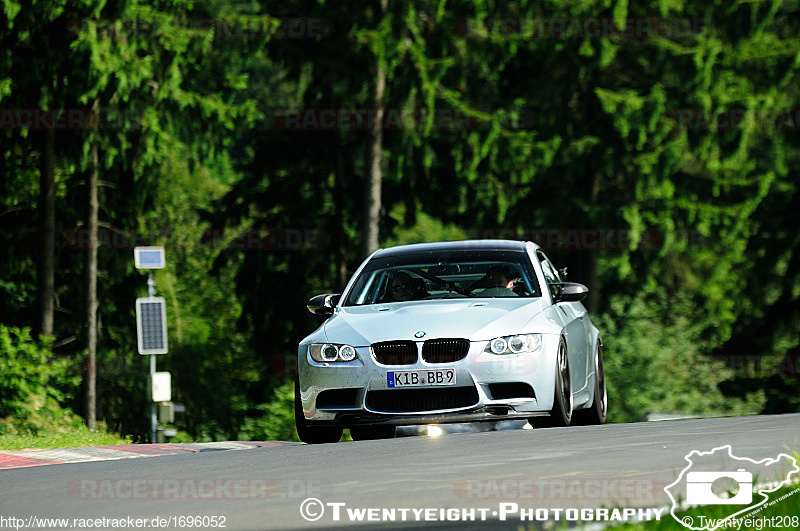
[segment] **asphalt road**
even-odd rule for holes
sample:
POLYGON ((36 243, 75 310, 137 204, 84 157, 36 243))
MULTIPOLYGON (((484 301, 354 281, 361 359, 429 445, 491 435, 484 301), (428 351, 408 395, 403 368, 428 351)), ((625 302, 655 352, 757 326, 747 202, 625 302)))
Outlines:
MULTIPOLYGON (((400 509, 426 508, 466 510, 476 509, 476 523, 407 523, 407 528, 489 528, 487 522, 480 522, 482 511, 491 519, 502 503, 515 503, 521 508, 640 508, 669 506, 670 501, 663 489, 688 465, 685 456, 694 449, 704 451, 731 444, 733 454, 758 460, 800 450, 800 414, 677 421, 586 427, 451 434, 438 437, 412 437, 311 446, 302 444, 237 451, 210 451, 196 454, 48 466, 0 471, 0 513, 1 517, 38 518, 127 519, 146 519, 149 529, 160 525, 152 519, 185 516, 223 517, 226 529, 296 529, 314 527, 351 527, 346 509, 395 508, 395 519, 402 520, 400 509), (334 507, 328 505, 318 522, 309 522, 301 517, 300 504, 310 496, 327 503, 343 503, 340 522, 333 521, 334 507)), ((519 518, 512 512, 503 526, 520 529, 519 518)), ((758 477, 759 483, 777 479, 787 470, 775 469, 776 478, 758 477)), ((387 528, 401 525, 396 522, 369 526, 387 528)), ((318 508, 312 503, 305 508, 316 515, 318 508)), ((166 527, 187 528, 174 520, 166 527)), ((720 460, 720 468, 730 465, 720 460)))

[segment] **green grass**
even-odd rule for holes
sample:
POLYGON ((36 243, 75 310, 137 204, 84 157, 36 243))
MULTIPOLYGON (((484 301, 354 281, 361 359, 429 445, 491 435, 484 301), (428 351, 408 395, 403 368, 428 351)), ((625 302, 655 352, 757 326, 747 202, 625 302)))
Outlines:
POLYGON ((83 426, 79 426, 61 429, 57 431, 34 434, 0 434, 0 450, 46 449, 63 448, 74 448, 96 446, 106 446, 132 443, 129 438, 122 438, 118 435, 110 432, 102 425, 98 424, 98 428, 94 432, 83 426))

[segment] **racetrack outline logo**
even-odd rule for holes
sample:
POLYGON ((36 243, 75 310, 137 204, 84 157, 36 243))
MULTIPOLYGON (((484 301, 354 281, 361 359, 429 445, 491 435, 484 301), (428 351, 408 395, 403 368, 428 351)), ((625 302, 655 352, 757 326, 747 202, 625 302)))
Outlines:
POLYGON ((752 501, 752 486, 753 478, 752 474, 744 469, 739 469, 733 473, 723 471, 707 472, 688 472, 686 476, 686 502, 693 505, 750 505, 752 501), (735 496, 726 499, 720 498, 714 494, 712 488, 715 481, 724 478, 730 478, 738 484, 738 490, 735 496))
MULTIPOLYGON (((791 484, 792 474, 797 474, 800 470, 794 457, 781 453, 775 459, 767 458, 758 461, 745 457, 737 457, 732 454, 732 449, 730 445, 725 445, 706 452, 694 450, 684 457, 689 464, 681 472, 677 480, 663 488, 672 502, 670 513, 674 519, 686 528, 698 531, 703 530, 711 531, 718 528, 728 521, 747 512, 751 511, 763 505, 769 501, 769 494, 791 484), (719 498, 712 502, 709 498, 716 496, 711 493, 711 484, 715 478, 730 477, 735 478, 740 487, 751 489, 752 496, 750 501, 758 494, 761 498, 760 502, 749 504, 724 518, 717 519, 700 517, 701 524, 705 521, 707 525, 700 527, 695 527, 693 518, 689 516, 679 518, 675 512, 680 506, 676 498, 670 490, 683 482, 686 475, 687 493, 686 500, 690 505, 699 501, 715 505, 728 505, 733 509, 734 505, 740 506, 745 504, 719 498), (731 460, 761 466, 769 466, 779 462, 783 457, 791 463, 793 469, 786 473, 785 479, 771 488, 752 486, 752 474, 737 466, 732 471, 708 472, 688 472, 695 464, 691 457, 710 456, 721 450, 726 450, 728 456, 731 460), (699 497, 698 492, 702 493, 699 497)), ((737 499, 748 499, 740 490, 737 499)))

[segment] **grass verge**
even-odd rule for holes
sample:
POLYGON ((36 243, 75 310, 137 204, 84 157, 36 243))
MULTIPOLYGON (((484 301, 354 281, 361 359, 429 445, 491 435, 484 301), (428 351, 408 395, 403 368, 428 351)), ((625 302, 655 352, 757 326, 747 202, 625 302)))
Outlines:
POLYGON ((0 450, 48 449, 61 448, 74 448, 96 446, 108 446, 132 443, 130 438, 123 438, 116 434, 108 431, 104 425, 98 423, 97 429, 93 432, 84 426, 75 426, 67 428, 61 428, 56 431, 50 431, 39 432, 35 434, 27 433, 0 434, 0 450))

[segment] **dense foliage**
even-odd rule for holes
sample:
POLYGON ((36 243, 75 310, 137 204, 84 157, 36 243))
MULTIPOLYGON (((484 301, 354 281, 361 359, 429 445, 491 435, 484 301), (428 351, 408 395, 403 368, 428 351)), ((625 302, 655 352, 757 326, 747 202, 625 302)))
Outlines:
POLYGON ((36 399, 85 412, 75 377, 85 376, 87 182, 93 170, 99 173, 98 417, 123 434, 146 435, 148 359, 136 353, 134 299, 146 294, 146 278, 132 266, 134 245, 165 245, 168 267, 155 275, 157 292, 167 299, 170 352, 158 358, 158 369, 172 372, 174 400, 187 408, 176 420, 182 439, 291 438, 291 376, 297 342, 318 324, 303 307, 308 296, 338 289, 361 260, 372 131, 341 118, 354 110, 374 111, 377 100, 395 120, 382 130, 381 244, 491 236, 533 238, 592 291, 586 303, 604 334, 612 422, 639 420, 651 412, 702 415, 796 410, 800 344, 800 192, 797 178, 800 158, 800 7, 797 2, 757 0, 744 3, 656 0, 512 2, 423 0, 358 4, 321 1, 268 2, 48 0, 34 4, 0 0, 0 314, 1 331, 0 417, 17 416, 36 399), (53 342, 35 340, 42 318, 42 272, 48 162, 55 195, 53 342), (87 120, 77 127, 19 125, 17 111, 73 109, 87 120), (333 126, 319 125, 325 111, 342 111, 333 126), (385 92, 378 99, 376 85, 385 77, 385 92))
POLYGON ((20 329, 0 324, 0 408, 0 434, 34 433, 72 426, 77 419, 72 412, 61 407, 70 397, 79 383, 79 377, 72 372, 70 360, 65 358, 58 359, 51 354, 47 342, 34 340, 30 335, 30 329, 20 329))

